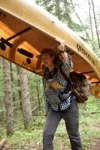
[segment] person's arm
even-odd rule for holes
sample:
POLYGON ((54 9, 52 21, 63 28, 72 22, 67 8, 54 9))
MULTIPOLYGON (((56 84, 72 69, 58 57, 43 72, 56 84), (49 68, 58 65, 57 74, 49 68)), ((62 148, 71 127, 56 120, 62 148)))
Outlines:
POLYGON ((68 78, 70 73, 70 72, 73 67, 73 64, 71 56, 66 52, 66 49, 64 40, 60 39, 61 38, 56 38, 57 43, 58 41, 58 47, 57 45, 58 49, 58 54, 59 52, 62 58, 63 63, 61 67, 61 68, 68 78))
POLYGON ((69 62, 69 58, 67 52, 66 54, 65 41, 57 37, 56 40, 58 43, 57 48, 58 46, 58 51, 62 57, 66 62, 69 62))

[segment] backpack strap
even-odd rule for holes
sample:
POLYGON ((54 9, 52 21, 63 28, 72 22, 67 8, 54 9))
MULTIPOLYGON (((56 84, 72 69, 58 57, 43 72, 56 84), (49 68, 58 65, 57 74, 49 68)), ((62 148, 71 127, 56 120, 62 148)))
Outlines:
POLYGON ((70 81, 70 78, 68 77, 67 76, 62 69, 61 66, 59 68, 60 72, 63 76, 65 79, 66 80, 70 81))

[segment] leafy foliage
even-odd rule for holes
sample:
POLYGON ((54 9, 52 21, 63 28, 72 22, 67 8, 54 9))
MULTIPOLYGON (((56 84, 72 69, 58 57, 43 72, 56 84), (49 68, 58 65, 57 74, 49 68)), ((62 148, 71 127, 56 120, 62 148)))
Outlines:
POLYGON ((75 31, 78 31, 83 30, 83 26, 82 28, 80 25, 73 21, 72 16, 71 18, 71 13, 73 13, 73 9, 72 8, 69 0, 62 0, 64 1, 58 0, 44 0, 46 1, 40 0, 36 0, 36 3, 40 5, 40 6, 44 8, 49 12, 54 15, 60 20, 64 23, 69 27, 75 31))

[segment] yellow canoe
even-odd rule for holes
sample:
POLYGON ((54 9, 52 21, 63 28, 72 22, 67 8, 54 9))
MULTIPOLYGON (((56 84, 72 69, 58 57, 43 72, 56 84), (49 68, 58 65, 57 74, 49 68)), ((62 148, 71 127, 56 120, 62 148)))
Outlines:
POLYGON ((36 55, 37 55, 42 52, 43 48, 53 48, 57 45, 55 38, 56 36, 61 38, 65 41, 68 51, 72 56, 73 61, 74 65, 74 70, 76 71, 85 73, 89 79, 92 83, 93 86, 91 92, 94 95, 100 97, 100 60, 95 54, 81 38, 65 25, 55 17, 39 6, 32 0, 16 0, 18 1, 10 0, 1 0, 0 3, 0 55, 5 58, 16 64, 21 66, 26 69, 38 74, 41 74, 41 61, 37 59, 36 55))

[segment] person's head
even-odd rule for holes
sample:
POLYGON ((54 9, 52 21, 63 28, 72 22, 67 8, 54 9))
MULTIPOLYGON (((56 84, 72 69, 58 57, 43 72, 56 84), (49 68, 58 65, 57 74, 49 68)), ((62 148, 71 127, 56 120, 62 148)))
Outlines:
POLYGON ((55 56, 55 54, 53 50, 49 48, 47 48, 43 49, 43 51, 39 56, 38 54, 37 58, 41 59, 42 62, 44 66, 48 68, 48 69, 52 68, 55 64, 54 62, 55 56))

